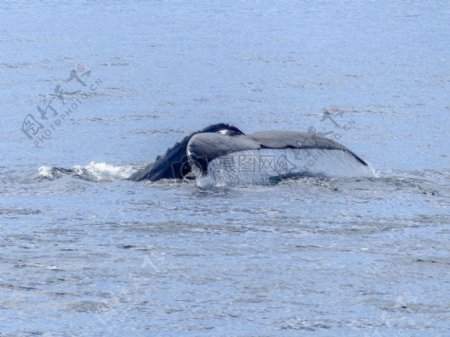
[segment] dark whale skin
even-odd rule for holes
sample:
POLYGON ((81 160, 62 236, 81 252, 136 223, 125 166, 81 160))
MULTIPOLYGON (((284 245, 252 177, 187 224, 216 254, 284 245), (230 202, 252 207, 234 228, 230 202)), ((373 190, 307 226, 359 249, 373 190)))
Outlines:
POLYGON ((221 131, 222 132, 231 135, 239 135, 244 133, 237 128, 224 123, 211 125, 201 130, 194 132, 167 150, 165 154, 158 156, 155 161, 147 166, 131 175, 128 179, 134 181, 140 181, 144 180, 155 181, 163 179, 183 179, 191 170, 186 150, 189 140, 195 135, 201 133, 213 133, 221 131))
POLYGON ((220 156, 239 151, 265 149, 309 149, 340 150, 349 153, 362 165, 367 166, 369 165, 351 150, 333 140, 312 133, 291 131, 264 131, 246 135, 236 127, 223 123, 219 123, 207 127, 201 130, 194 132, 167 150, 165 154, 157 157, 155 161, 130 176, 128 180, 139 181, 145 180, 154 181, 165 179, 183 179, 188 176, 194 166, 199 169, 202 173, 206 173, 210 161, 220 156))

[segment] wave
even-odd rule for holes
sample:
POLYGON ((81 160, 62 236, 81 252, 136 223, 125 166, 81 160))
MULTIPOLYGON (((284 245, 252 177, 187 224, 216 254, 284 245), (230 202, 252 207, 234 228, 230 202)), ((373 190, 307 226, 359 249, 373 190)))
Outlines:
POLYGON ((44 166, 39 167, 38 174, 38 178, 43 179, 53 180, 61 178, 65 176, 70 176, 85 180, 98 182, 103 181, 124 180, 131 176, 137 169, 137 168, 130 166, 123 166, 99 162, 100 163, 92 162, 85 166, 76 165, 71 168, 67 168, 44 166))

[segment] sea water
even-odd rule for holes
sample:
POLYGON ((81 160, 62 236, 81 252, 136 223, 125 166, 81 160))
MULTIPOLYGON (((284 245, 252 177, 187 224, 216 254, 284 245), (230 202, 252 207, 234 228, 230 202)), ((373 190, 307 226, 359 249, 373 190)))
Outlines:
POLYGON ((449 114, 450 70, 450 6, 448 1, 381 1, 263 1, 241 2, 119 1, 101 2, 5 1, 0 4, 0 156, 0 336, 248 336, 443 337, 449 335, 450 201, 449 114), (202 187, 185 181, 133 182, 125 179, 188 134, 216 122, 229 122, 247 133, 265 130, 291 130, 317 133, 344 144, 376 169, 376 177, 304 176, 268 184, 214 184, 202 187))

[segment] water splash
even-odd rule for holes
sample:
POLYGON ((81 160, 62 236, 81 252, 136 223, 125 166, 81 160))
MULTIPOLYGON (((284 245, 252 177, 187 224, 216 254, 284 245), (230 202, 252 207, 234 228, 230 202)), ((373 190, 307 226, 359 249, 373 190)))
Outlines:
POLYGON ((374 169, 370 166, 365 166, 352 155, 347 152, 339 150, 305 149, 263 149, 257 150, 240 151, 217 158, 209 163, 207 176, 203 176, 198 172, 194 171, 197 177, 197 184, 200 186, 249 185, 273 184, 283 179, 308 176, 331 177, 372 177, 376 176, 374 169))
POLYGON ((113 164, 92 162, 85 166, 77 165, 69 169, 65 168, 46 166, 39 167, 38 177, 42 179, 54 180, 68 175, 81 179, 91 181, 105 181, 122 180, 126 179, 137 170, 135 167, 129 166, 111 165, 113 164))

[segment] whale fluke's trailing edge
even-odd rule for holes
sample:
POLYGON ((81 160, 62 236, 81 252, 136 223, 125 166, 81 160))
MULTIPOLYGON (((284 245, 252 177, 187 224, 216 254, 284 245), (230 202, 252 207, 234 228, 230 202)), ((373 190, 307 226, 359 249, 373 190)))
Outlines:
MULTIPOLYGON (((165 154, 156 158, 155 162, 136 172, 129 179, 137 181, 146 180, 154 181, 162 179, 183 179, 190 176, 194 173, 196 177, 207 175, 210 165, 217 169, 217 162, 224 158, 233 162, 232 168, 236 171, 237 163, 249 159, 251 155, 252 160, 264 160, 267 167, 268 152, 272 156, 275 164, 279 166, 280 159, 284 158, 282 167, 272 167, 271 175, 289 176, 293 174, 310 173, 305 161, 299 166, 296 161, 300 156, 309 156, 313 154, 317 163, 315 170, 320 170, 326 160, 333 161, 332 166, 336 164, 338 159, 340 162, 347 161, 351 165, 367 168, 367 172, 373 172, 365 161, 346 147, 328 138, 312 133, 289 131, 265 131, 246 135, 236 127, 221 123, 209 126, 186 137, 167 150, 165 154), (340 158, 330 157, 329 153, 342 154, 340 158)), ((261 170, 261 163, 257 164, 253 163, 253 170, 257 165, 261 170)), ((228 166, 221 166, 220 171, 226 170, 228 166)), ((327 172, 330 176, 334 172, 327 172)))

